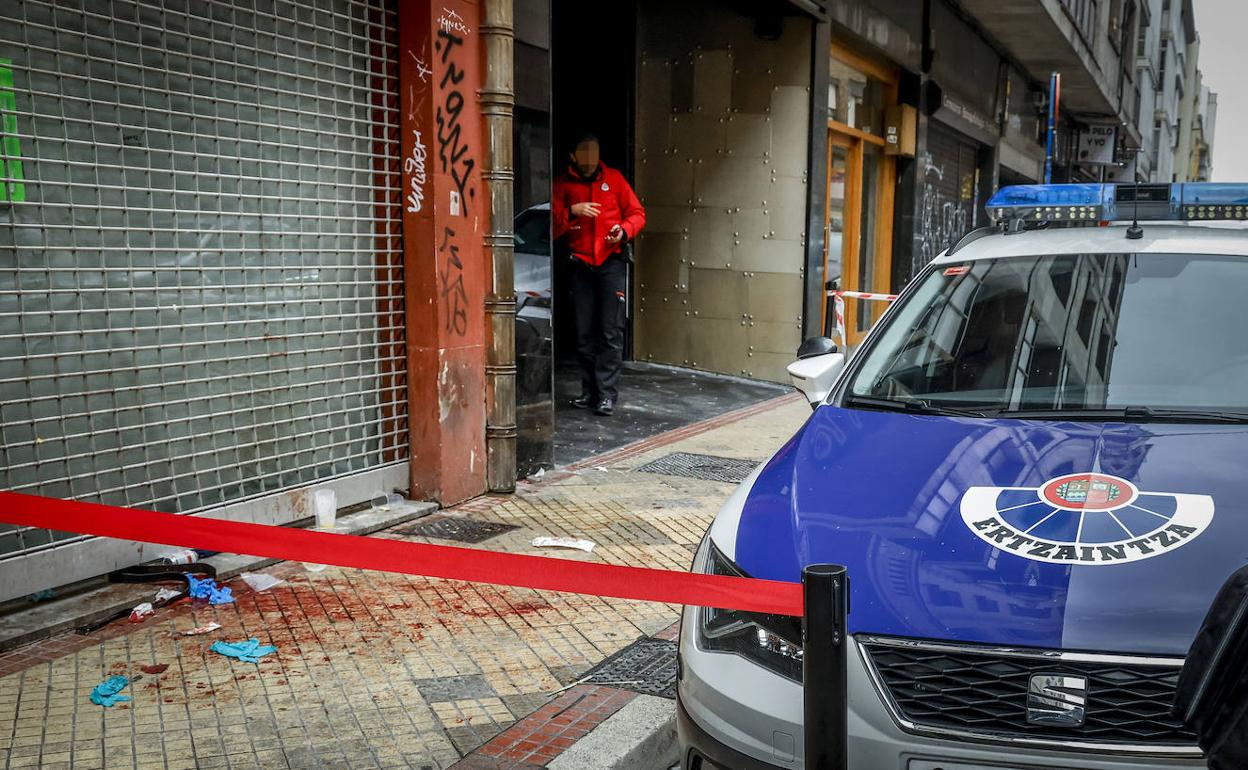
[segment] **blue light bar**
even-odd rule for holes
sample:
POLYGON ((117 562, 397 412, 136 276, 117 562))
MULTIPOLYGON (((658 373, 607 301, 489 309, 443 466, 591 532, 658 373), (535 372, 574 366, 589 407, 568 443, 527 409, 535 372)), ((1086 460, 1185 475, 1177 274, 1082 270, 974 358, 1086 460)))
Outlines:
POLYGON ((1135 219, 1142 221, 1202 221, 1233 220, 1248 221, 1248 183, 1177 183, 1173 184, 1071 184, 1007 186, 992 196, 987 206, 990 215, 999 222, 1091 223, 1135 219))
POLYGON ((1181 188, 1178 192, 1179 205, 1182 218, 1186 220, 1248 220, 1248 184, 1236 183, 1186 183, 1172 187, 1181 188))
POLYGON ((1010 220, 1061 222, 1095 222, 1114 218, 1114 185, 1100 184, 1055 184, 1051 185, 1025 185, 1004 187, 991 197, 987 205, 990 215, 999 221, 1010 220))

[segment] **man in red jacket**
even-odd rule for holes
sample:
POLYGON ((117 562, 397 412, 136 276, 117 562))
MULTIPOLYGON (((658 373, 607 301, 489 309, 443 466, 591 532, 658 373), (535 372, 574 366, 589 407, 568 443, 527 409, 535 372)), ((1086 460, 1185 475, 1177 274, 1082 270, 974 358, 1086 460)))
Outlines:
POLYGON ((618 399, 617 385, 622 361, 627 295, 627 262, 622 250, 643 228, 646 214, 632 188, 618 171, 600 163, 598 138, 589 133, 578 138, 568 170, 555 179, 553 191, 553 236, 572 257, 571 298, 575 320, 578 360, 582 369, 582 394, 571 403, 578 408, 594 408, 596 415, 611 416, 618 399))

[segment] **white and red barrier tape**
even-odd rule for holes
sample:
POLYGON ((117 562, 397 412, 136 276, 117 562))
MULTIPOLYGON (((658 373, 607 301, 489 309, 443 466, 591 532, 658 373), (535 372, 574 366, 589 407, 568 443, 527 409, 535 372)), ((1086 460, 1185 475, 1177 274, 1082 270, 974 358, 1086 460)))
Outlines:
POLYGON ((852 298, 873 301, 886 301, 890 302, 896 300, 899 295, 856 291, 843 291, 837 290, 828 292, 828 296, 832 296, 842 298, 852 298))
POLYGON ((844 299, 849 298, 870 301, 880 301, 891 302, 896 300, 899 295, 892 294, 840 290, 829 290, 826 295, 833 298, 836 329, 842 347, 848 345, 845 324, 845 308, 844 299))

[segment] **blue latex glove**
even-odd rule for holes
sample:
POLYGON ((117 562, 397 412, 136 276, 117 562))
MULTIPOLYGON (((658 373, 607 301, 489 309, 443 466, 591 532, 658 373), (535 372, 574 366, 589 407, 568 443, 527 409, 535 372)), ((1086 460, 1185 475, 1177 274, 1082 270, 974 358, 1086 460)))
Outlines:
POLYGON ((193 599, 207 599, 211 605, 230 603, 234 601, 231 589, 227 587, 219 587, 214 579, 210 578, 200 579, 188 574, 185 576, 188 582, 188 594, 193 599))
POLYGON ((252 638, 246 641, 236 642, 217 641, 209 648, 213 651, 228 657, 236 658, 243 662, 258 663, 260 658, 276 651, 276 647, 269 645, 260 645, 258 638, 252 638))
POLYGON ((118 675, 111 677, 95 687, 90 694, 90 699, 93 704, 109 707, 121 702, 130 701, 131 697, 117 694, 128 685, 130 680, 126 677, 118 675))

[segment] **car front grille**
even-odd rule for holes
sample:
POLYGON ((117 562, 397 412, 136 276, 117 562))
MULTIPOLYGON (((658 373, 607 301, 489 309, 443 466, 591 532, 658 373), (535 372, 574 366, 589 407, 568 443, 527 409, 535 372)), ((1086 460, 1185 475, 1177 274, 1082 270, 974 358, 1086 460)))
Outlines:
POLYGON ((1181 664, 1178 660, 1009 649, 860 636, 858 640, 888 705, 905 728, 918 732, 935 732, 1009 741, 1103 744, 1106 751, 1125 747, 1156 753, 1197 753, 1195 735, 1170 715, 1181 664), (1087 677, 1086 716, 1081 726, 1036 725, 1028 722, 1028 690, 1032 675, 1047 674, 1087 677))

